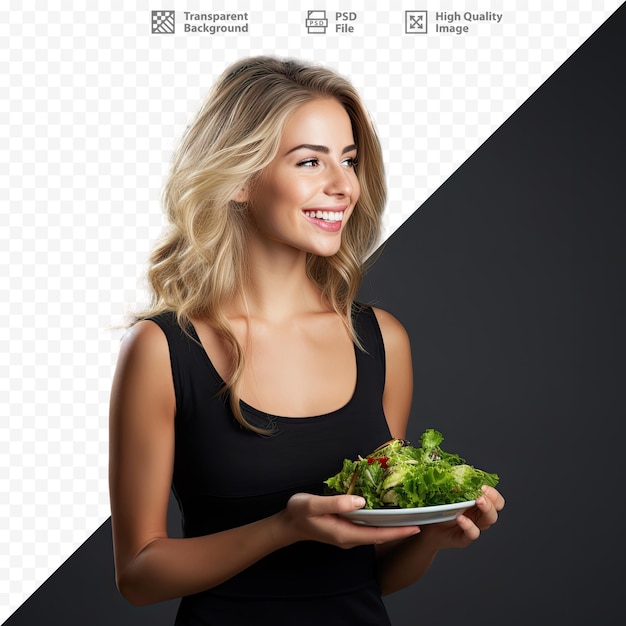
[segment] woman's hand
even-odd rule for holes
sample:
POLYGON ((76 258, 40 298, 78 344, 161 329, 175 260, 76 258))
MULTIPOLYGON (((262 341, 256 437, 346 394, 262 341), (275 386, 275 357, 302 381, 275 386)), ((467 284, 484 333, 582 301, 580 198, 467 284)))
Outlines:
POLYGON ((427 542, 433 549, 458 548, 465 547, 477 539, 482 531, 489 529, 498 520, 498 514, 504 506, 505 502, 503 497, 495 488, 488 486, 483 486, 481 496, 477 498, 474 506, 450 522, 433 524, 423 528, 422 541, 427 542))
POLYGON ((355 524, 338 514, 361 509, 365 503, 363 497, 348 495, 324 496, 299 493, 290 497, 285 510, 281 513, 285 532, 290 543, 303 540, 317 541, 345 548, 372 544, 379 545, 392 541, 401 540, 419 533, 420 529, 416 526, 390 527, 371 527, 355 524))
POLYGON ((452 521, 425 525, 418 536, 407 541, 384 547, 378 551, 379 559, 379 580, 383 594, 392 593, 408 586, 421 577, 430 566, 438 551, 442 549, 466 547, 478 538, 482 531, 486 530, 497 521, 499 511, 504 507, 504 498, 495 488, 484 486, 481 496, 477 498, 474 506, 452 521))

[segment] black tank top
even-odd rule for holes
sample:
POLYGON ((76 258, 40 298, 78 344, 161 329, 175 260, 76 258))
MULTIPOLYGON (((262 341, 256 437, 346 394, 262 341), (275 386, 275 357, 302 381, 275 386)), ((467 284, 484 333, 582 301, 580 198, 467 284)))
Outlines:
MULTIPOLYGON (((173 490, 181 510, 184 537, 191 537, 214 533, 262 519, 283 509, 290 496, 298 492, 324 494, 324 480, 339 471, 344 459, 366 454, 391 437, 381 405, 385 376, 385 358, 382 335, 371 307, 354 306, 353 321, 364 351, 355 346, 357 381, 353 395, 346 405, 328 414, 301 418, 268 415, 242 402, 243 414, 250 423, 273 429, 270 435, 258 435, 237 423, 221 390, 223 382, 204 350, 192 324, 186 333, 178 326, 174 313, 151 318, 163 331, 168 341, 176 402, 173 490)), ((346 550, 318 542, 302 541, 276 551, 214 589, 182 598, 175 626, 235 626, 266 623, 276 626, 319 626, 321 619, 326 626, 389 625, 377 580, 373 545, 346 550)))

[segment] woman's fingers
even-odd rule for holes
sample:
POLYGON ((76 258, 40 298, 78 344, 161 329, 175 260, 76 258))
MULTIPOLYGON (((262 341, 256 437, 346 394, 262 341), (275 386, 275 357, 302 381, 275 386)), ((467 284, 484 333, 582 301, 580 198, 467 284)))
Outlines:
POLYGON ((341 514, 362 508, 366 502, 359 496, 340 495, 336 496, 318 496, 300 493, 291 497, 287 507, 292 519, 292 524, 306 534, 306 538, 333 544, 341 547, 348 548, 358 545, 381 544, 409 537, 420 532, 419 526, 406 527, 373 527, 356 524, 341 517, 341 514))
POLYGON ((456 519, 457 524, 463 531, 465 538, 471 541, 475 541, 480 535, 481 530, 475 522, 471 518, 466 515, 459 515, 456 519))
POLYGON ((498 490, 490 486, 484 485, 482 488, 482 492, 483 496, 489 499, 493 504, 494 508, 498 511, 502 510, 505 504, 505 500, 498 490))
POLYGON ((486 529, 497 521, 498 517, 498 512, 503 509, 505 502, 503 497, 494 487, 484 486, 482 490, 484 494, 476 500, 476 505, 479 510, 479 514, 476 518, 476 522, 482 530, 486 529))
POLYGON ((475 506, 463 515, 458 517, 457 521, 467 537, 473 539, 477 538, 481 531, 488 530, 498 519, 498 513, 504 506, 504 499, 500 493, 494 488, 489 486, 483 486, 481 495, 476 500, 475 506), (476 527, 478 534, 468 525, 468 523, 476 527))
POLYGON ((301 511, 304 515, 311 516, 319 516, 323 515, 344 513, 362 508, 366 505, 363 497, 348 495, 326 496, 316 496, 304 493, 297 493, 289 500, 289 506, 301 511))

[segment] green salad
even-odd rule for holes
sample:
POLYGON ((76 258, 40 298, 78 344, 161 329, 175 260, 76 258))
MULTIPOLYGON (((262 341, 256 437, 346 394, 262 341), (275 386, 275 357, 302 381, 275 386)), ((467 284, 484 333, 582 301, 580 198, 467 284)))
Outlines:
POLYGON ((329 493, 361 495, 366 501, 365 509, 390 508, 409 508, 449 504, 473 500, 480 495, 482 485, 495 486, 499 480, 498 475, 475 468, 458 455, 442 451, 440 444, 444 439, 441 433, 433 429, 426 429, 420 438, 421 447, 417 448, 400 439, 394 439, 380 447, 364 458, 360 456, 357 460, 345 459, 341 471, 325 481, 329 493))

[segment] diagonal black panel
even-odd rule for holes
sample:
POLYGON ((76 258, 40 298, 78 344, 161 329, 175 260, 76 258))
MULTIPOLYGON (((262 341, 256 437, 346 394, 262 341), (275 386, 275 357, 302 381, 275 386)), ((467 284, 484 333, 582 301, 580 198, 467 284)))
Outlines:
MULTIPOLYGON (((462 453, 469 461, 500 474, 507 505, 499 524, 467 550, 442 553, 422 582, 387 599, 394 626, 456 624, 474 625, 579 624, 623 621, 625 610, 611 566, 619 565, 620 522, 621 461, 626 408, 621 387, 626 378, 624 324, 625 317, 626 163, 626 4, 621 7, 517 112, 390 238, 362 286, 361 297, 394 313, 406 326, 412 338, 416 386, 409 438, 416 438, 424 427, 435 426, 447 436, 443 446, 462 453)), ((118 595, 114 583, 109 520, 5 622, 5 626, 36 625, 172 625, 177 601, 141 608, 132 607, 118 595)), ((172 510, 171 527, 179 527, 172 510)))
MULTIPOLYGON (((4 622, 3 626, 132 626, 140 625, 161 626, 172 626, 179 602, 175 600, 144 607, 136 607, 127 602, 116 589, 112 547, 111 522, 109 517, 88 539, 39 589, 4 622)), ((180 537, 180 518, 175 501, 172 496, 168 512, 168 531, 171 536, 180 537)))
POLYGON ((625 433, 626 329, 626 8, 625 4, 388 240, 360 295, 394 313, 406 326, 412 341, 416 385, 409 439, 416 439, 424 427, 438 427, 446 437, 444 443, 478 465, 501 474, 501 489, 509 501, 500 523, 466 551, 442 553, 421 583, 388 599, 394 626, 425 624, 563 624, 626 623, 620 582, 611 572, 622 567, 623 550, 616 548, 624 529, 620 519, 625 433))

